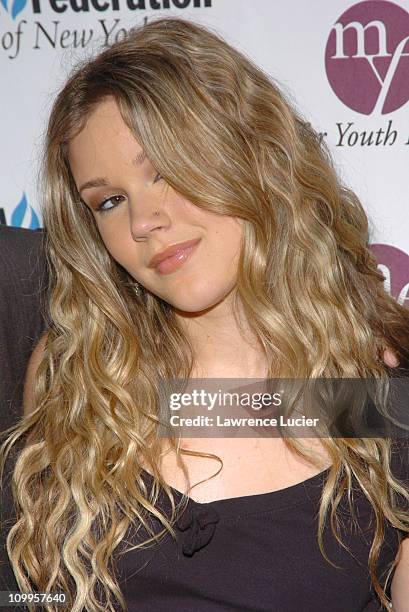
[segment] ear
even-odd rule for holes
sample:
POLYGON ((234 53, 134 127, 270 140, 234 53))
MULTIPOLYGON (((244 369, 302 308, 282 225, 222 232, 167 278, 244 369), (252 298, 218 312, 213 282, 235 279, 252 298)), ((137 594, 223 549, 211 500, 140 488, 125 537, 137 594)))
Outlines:
POLYGON ((383 350, 383 360, 386 365, 390 367, 395 367, 399 365, 399 361, 396 355, 391 349, 387 348, 383 350))

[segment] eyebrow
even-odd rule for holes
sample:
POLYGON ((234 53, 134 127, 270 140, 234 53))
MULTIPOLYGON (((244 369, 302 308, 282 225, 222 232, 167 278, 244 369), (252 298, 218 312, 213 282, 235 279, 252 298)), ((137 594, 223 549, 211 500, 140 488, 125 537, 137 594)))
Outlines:
MULTIPOLYGON (((108 179, 104 177, 97 177, 84 183, 79 189, 80 195, 83 190, 109 185, 108 179)), ((143 149, 140 153, 135 156, 132 160, 132 165, 138 167, 142 165, 147 157, 146 153, 143 149)))

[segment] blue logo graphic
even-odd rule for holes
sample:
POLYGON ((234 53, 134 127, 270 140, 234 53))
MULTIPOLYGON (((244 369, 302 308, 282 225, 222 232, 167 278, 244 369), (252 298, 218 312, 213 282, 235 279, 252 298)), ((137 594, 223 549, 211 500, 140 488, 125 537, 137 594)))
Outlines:
MULTIPOLYGON (((25 193, 23 193, 23 196, 19 203, 14 210, 11 216, 11 226, 18 227, 22 227, 33 230, 38 229, 40 226, 38 217, 34 209, 28 204, 25 193), (29 226, 26 222, 27 217, 30 213, 30 223, 29 226)), ((3 0, 0 0, 1 1, 3 4, 3 0)))
POLYGON ((8 4, 8 0, 0 0, 1 5, 2 5, 7 12, 10 13, 13 19, 14 20, 19 13, 25 8, 27 1, 28 0, 11 0, 11 6, 9 10, 8 4))

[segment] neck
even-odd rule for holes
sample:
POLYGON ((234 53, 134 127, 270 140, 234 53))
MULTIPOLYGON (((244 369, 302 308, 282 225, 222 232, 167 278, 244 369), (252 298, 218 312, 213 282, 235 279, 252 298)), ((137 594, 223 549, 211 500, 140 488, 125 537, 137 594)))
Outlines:
POLYGON ((240 307, 235 316, 232 301, 232 296, 228 296, 225 300, 204 311, 191 313, 177 311, 177 315, 189 339, 194 350, 195 359, 192 377, 209 378, 263 378, 267 376, 268 369, 266 356, 262 344, 248 324, 240 307))

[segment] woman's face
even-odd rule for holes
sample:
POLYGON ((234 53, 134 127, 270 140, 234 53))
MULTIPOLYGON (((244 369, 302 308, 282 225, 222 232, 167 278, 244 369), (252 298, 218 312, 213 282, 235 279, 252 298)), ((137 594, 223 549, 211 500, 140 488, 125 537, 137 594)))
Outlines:
POLYGON ((202 210, 185 199, 164 182, 147 158, 140 164, 137 160, 143 151, 140 145, 124 122, 114 99, 110 98, 99 104, 89 118, 83 130, 69 144, 69 159, 71 170, 82 199, 92 212, 102 239, 112 257, 128 271, 131 276, 150 291, 182 311, 198 312, 218 304, 230 294, 235 285, 242 235, 242 221, 237 218, 218 215, 202 210), (181 251, 159 267, 150 265, 151 258, 171 246, 190 241, 193 247, 181 251), (102 210, 97 210, 103 201, 102 210))

